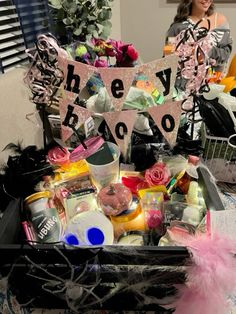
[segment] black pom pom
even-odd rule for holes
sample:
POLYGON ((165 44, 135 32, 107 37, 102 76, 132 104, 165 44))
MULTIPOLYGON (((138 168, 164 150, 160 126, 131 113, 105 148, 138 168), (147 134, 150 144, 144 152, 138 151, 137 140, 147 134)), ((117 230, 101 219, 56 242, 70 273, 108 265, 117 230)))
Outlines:
POLYGON ((35 146, 29 146, 23 149, 20 144, 15 144, 11 143, 6 146, 4 150, 10 150, 11 152, 8 158, 7 164, 2 166, 2 172, 0 176, 0 192, 1 206, 0 210, 3 211, 11 199, 20 197, 24 198, 33 193, 35 193, 34 186, 45 176, 53 174, 53 170, 50 164, 47 162, 45 150, 39 149, 35 146))

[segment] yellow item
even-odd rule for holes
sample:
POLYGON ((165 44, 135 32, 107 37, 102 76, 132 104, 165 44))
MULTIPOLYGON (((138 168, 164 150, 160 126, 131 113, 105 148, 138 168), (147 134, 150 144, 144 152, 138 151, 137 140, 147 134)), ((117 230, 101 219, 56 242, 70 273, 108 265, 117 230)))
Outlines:
POLYGON ((152 96, 156 99, 158 99, 160 95, 160 94, 156 88, 152 93, 152 96))
POLYGON ((85 173, 89 171, 87 164, 85 160, 80 160, 77 162, 75 162, 63 165, 58 169, 55 172, 56 176, 55 177, 55 181, 57 181, 64 180, 69 178, 74 177, 80 174, 85 173))
POLYGON ((230 64, 227 75, 225 76, 227 77, 231 77, 236 76, 236 54, 235 54, 230 64))
POLYGON ((149 192, 162 192, 163 194, 167 194, 167 190, 165 186, 163 185, 158 185, 160 186, 155 186, 150 188, 142 189, 141 188, 138 192, 138 196, 142 199, 148 191, 149 192))
POLYGON ((43 192, 38 192, 33 194, 29 196, 25 199, 25 202, 28 204, 32 203, 32 202, 37 200, 41 198, 51 198, 52 194, 50 191, 41 191, 43 192))
POLYGON ((140 201, 140 204, 142 208, 144 211, 152 209, 160 209, 160 205, 164 200, 164 196, 162 192, 146 192, 145 194, 140 201))
POLYGON ((127 213, 125 212, 120 215, 116 216, 110 216, 110 219, 114 229, 114 233, 116 239, 117 238, 122 234, 125 232, 138 230, 139 231, 144 231, 146 230, 146 226, 144 212, 141 207, 139 204, 134 211, 129 212, 129 210, 127 213))
POLYGON ((225 86, 224 92, 227 93, 231 91, 232 89, 236 88, 236 76, 232 76, 230 77, 226 77, 221 80, 220 84, 225 86))

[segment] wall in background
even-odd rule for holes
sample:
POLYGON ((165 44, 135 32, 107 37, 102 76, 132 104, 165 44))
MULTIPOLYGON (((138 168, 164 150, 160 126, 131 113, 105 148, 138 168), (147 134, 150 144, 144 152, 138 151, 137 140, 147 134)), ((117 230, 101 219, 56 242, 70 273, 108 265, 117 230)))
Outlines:
MULTIPOLYGON (((170 25, 171 24, 176 13, 177 3, 172 4, 168 4, 166 0, 120 0, 121 26, 121 34, 122 40, 133 43, 140 53, 141 59, 145 62, 151 61, 156 59, 162 57, 162 50, 165 38, 165 34, 170 25)), ((218 11, 222 13, 228 18, 230 25, 234 42, 234 50, 236 53, 236 3, 226 3, 222 0, 222 4, 217 4, 216 6, 218 11)))
POLYGON ((39 126, 40 120, 37 120, 37 115, 35 115, 35 105, 29 101, 29 94, 28 88, 24 85, 23 80, 25 72, 25 69, 21 68, 17 68, 6 73, 0 76, 0 126, 1 124, 0 133, 0 160, 5 159, 9 152, 2 152, 2 149, 8 144, 12 142, 15 143, 22 141, 23 146, 34 145, 42 146, 43 141, 42 128, 39 126), (26 115, 32 113, 33 113, 30 119, 34 122, 31 122, 26 119, 26 115))
POLYGON ((113 0, 112 16, 111 20, 112 24, 112 31, 110 37, 110 38, 118 40, 122 39, 121 38, 121 10, 120 1, 123 1, 121 0, 113 0))

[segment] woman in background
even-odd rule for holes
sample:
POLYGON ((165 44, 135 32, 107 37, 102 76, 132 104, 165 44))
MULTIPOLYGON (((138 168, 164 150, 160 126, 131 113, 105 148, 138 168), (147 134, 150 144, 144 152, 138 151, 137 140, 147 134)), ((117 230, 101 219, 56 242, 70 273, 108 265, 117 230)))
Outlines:
POLYGON ((201 118, 199 114, 195 96, 207 90, 207 86, 206 82, 210 80, 220 79, 224 72, 232 50, 232 41, 230 33, 229 23, 223 14, 215 12, 213 0, 180 0, 174 20, 167 33, 166 44, 172 44, 173 48, 172 53, 176 50, 176 54, 179 55, 179 67, 176 79, 175 86, 183 97, 187 100, 182 104, 182 108, 186 113, 188 123, 184 124, 185 129, 190 131, 190 139, 198 138, 201 118), (191 130, 188 130, 189 122, 191 123, 191 130))
POLYGON ((208 28, 208 19, 210 22, 210 32, 213 46, 208 54, 208 58, 215 60, 213 68, 214 72, 223 72, 226 65, 229 59, 232 49, 232 40, 230 35, 230 31, 229 24, 225 16, 222 14, 214 11, 214 5, 213 0, 181 0, 178 6, 176 15, 173 22, 168 30, 166 39, 166 43, 170 42, 175 37, 182 31, 188 28, 193 28, 199 21, 198 27, 204 27, 208 28))

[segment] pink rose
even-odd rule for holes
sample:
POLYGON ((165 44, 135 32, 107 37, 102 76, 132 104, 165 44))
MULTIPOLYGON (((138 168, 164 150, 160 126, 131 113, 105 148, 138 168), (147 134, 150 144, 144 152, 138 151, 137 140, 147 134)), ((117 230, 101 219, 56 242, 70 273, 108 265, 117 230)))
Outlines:
POLYGON ((169 169, 167 168, 165 164, 161 162, 158 162, 155 164, 150 168, 145 171, 145 178, 149 186, 164 185, 165 185, 169 182, 171 174, 169 169))
POLYGON ((70 152, 69 153, 68 149, 60 147, 55 147, 50 150, 49 151, 47 156, 50 164, 60 165, 60 166, 65 164, 69 162, 70 152))

